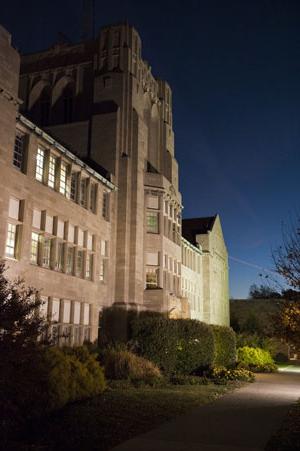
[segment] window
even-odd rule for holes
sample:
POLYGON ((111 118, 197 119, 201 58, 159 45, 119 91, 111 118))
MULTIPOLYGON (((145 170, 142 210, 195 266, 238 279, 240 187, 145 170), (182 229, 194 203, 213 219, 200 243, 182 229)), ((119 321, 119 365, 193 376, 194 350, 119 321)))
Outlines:
POLYGON ((59 321, 60 311, 60 300, 56 298, 53 298, 52 303, 52 311, 51 320, 57 322, 59 321))
POLYGON ((67 274, 73 274, 74 262, 74 247, 68 247, 67 252, 67 261, 66 270, 67 274))
POLYGON ((97 185, 93 183, 91 184, 90 193, 90 207, 89 205, 90 210, 94 213, 96 212, 96 208, 97 192, 97 185))
POLYGON ((68 197, 68 192, 67 173, 68 167, 66 163, 63 161, 61 161, 60 174, 60 179, 59 192, 65 196, 68 197))
POLYGON ((41 300, 42 302, 40 306, 40 314, 42 318, 47 319, 48 313, 48 297, 42 296, 41 295, 41 300))
POLYGON ((85 327, 83 330, 84 334, 83 338, 84 340, 84 342, 89 342, 90 340, 90 329, 89 327, 85 327))
POLYGON ((38 263, 38 259, 39 243, 39 234, 35 232, 32 232, 31 239, 31 252, 30 259, 31 263, 36 264, 38 263))
POLYGON ((155 212, 149 212, 148 210, 147 215, 147 232, 150 233, 155 233, 155 234, 159 233, 159 213, 155 212))
POLYGON ((44 237, 43 241, 42 254, 42 265, 45 267, 50 267, 51 249, 51 245, 52 241, 51 238, 47 237, 44 237))
POLYGON ((76 345, 80 345, 81 343, 81 328, 79 327, 74 327, 74 340, 73 344, 76 345))
POLYGON ((83 324, 85 325, 89 325, 90 321, 90 305, 88 303, 84 303, 84 307, 83 324))
POLYGON ((67 300, 64 300, 63 304, 63 323, 70 323, 71 307, 71 302, 67 300))
POLYGON ((20 200, 15 198, 12 198, 12 196, 9 200, 9 212, 8 214, 10 218, 14 219, 19 220, 20 204, 20 200))
POLYGON ((35 176, 36 180, 40 181, 41 182, 43 181, 44 167, 45 153, 43 149, 39 148, 38 148, 36 156, 36 165, 35 176))
POLYGON ((64 117, 64 122, 68 123, 72 122, 73 110, 73 92, 72 85, 67 85, 63 92, 64 117))
POLYGON ((87 179, 81 179, 80 184, 80 205, 84 207, 86 207, 86 197, 87 191, 86 193, 87 183, 87 179))
POLYGON ((104 192, 103 195, 102 212, 102 217, 106 220, 108 221, 109 219, 109 194, 108 192, 104 192))
POLYGON ((99 279, 101 282, 105 282, 106 278, 106 272, 107 264, 107 260, 102 260, 104 259, 100 260, 99 273, 99 279))
POLYGON ((100 248, 100 252, 101 256, 107 256, 108 254, 108 242, 105 240, 101 240, 100 248))
POLYGON ((146 288, 149 289, 158 288, 159 270, 158 268, 153 268, 150 267, 146 268, 146 288))
POLYGON ((16 137, 15 142, 13 157, 13 165, 18 169, 21 171, 24 169, 24 165, 25 147, 25 135, 23 134, 17 133, 16 137))
POLYGON ((14 258, 16 258, 17 237, 17 225, 9 223, 8 224, 7 236, 6 245, 6 249, 5 253, 7 257, 14 258))
POLYGON ((159 197, 157 196, 148 195, 147 198, 147 207, 151 209, 159 209, 159 197))
POLYGON ((159 256, 158 252, 152 253, 154 252, 147 252, 146 255, 146 265, 153 266, 158 266, 159 264, 159 256))
POLYGON ((74 302, 74 324, 80 324, 80 302, 76 302, 78 301, 74 302))
POLYGON ((92 278, 93 262, 93 254, 89 253, 87 253, 86 261, 85 276, 86 279, 90 279, 92 278))
POLYGON ((32 226, 35 228, 40 229, 41 227, 41 211, 39 210, 34 209, 33 212, 32 226))
POLYGON ((77 253, 77 259, 76 270, 76 274, 78 277, 82 277, 83 275, 83 270, 84 254, 83 250, 78 250, 77 253))
POLYGON ((70 199, 74 201, 76 201, 77 193, 77 183, 78 177, 76 172, 73 172, 71 175, 70 192, 70 199))
POLYGON ((59 271, 63 271, 64 267, 64 247, 63 242, 59 241, 58 240, 57 247, 56 265, 56 269, 59 271))
POLYGON ((49 159, 48 178, 48 185, 50 188, 54 188, 55 186, 55 182, 56 164, 56 157, 52 155, 50 155, 49 159))

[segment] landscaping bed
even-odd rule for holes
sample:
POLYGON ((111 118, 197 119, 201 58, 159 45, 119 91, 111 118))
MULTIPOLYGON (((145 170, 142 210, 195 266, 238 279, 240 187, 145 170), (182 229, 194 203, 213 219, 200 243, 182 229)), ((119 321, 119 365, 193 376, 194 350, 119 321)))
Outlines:
POLYGON ((148 431, 171 418, 182 414, 198 406, 211 402, 229 390, 241 385, 241 383, 233 382, 226 385, 216 385, 212 383, 205 385, 167 385, 160 387, 151 387, 147 386, 135 387, 128 383, 124 382, 119 384, 114 382, 113 388, 109 387, 102 395, 83 401, 72 403, 46 417, 41 420, 33 422, 18 442, 11 443, 5 449, 32 450, 94 450, 103 451, 108 450, 120 443, 144 432, 148 431))

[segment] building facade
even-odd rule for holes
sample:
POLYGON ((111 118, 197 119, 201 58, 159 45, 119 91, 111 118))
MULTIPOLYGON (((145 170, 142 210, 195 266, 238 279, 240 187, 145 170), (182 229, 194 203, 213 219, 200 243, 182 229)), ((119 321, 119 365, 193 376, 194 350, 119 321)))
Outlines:
MULTIPOLYGON (((220 268, 203 264, 205 252, 182 238, 182 201, 178 185, 178 166, 174 152, 174 134, 172 126, 172 92, 167 82, 154 78, 149 64, 142 59, 140 36, 128 23, 103 28, 96 39, 73 45, 62 42, 45 51, 20 57, 11 45, 9 32, 0 28, 0 48, 2 64, 0 70, 0 158, 1 212, 0 255, 8 260, 9 276, 21 276, 29 284, 39 289, 47 302, 47 315, 61 331, 67 331, 72 344, 96 338, 99 310, 113 303, 164 312, 176 317, 191 317, 225 324, 227 320, 221 313, 226 310, 226 288, 215 288, 212 281, 209 292, 215 289, 215 316, 206 314, 206 272, 220 268), (191 260, 184 257, 190 252, 193 256, 191 260)), ((221 278, 225 286, 228 278, 221 278)))

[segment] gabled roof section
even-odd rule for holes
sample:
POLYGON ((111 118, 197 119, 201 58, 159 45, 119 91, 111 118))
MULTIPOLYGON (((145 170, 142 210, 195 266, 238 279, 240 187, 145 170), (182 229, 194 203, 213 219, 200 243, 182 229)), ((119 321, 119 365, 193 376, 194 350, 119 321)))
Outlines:
POLYGON ((185 219, 182 220, 182 234, 184 238, 194 245, 197 245, 196 239, 196 235, 201 235, 206 234, 213 229, 217 216, 218 215, 213 215, 215 216, 195 218, 185 219))

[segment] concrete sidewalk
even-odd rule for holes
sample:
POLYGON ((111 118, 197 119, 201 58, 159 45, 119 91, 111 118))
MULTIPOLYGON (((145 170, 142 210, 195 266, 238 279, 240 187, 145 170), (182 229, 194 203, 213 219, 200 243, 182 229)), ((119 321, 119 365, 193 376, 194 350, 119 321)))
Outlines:
POLYGON ((300 374, 290 373, 257 375, 257 381, 224 396, 220 399, 208 405, 200 407, 188 414, 176 418, 149 432, 128 441, 114 448, 113 451, 236 451, 240 450, 251 451, 263 450, 269 438, 279 427, 290 405, 300 397, 300 374))

